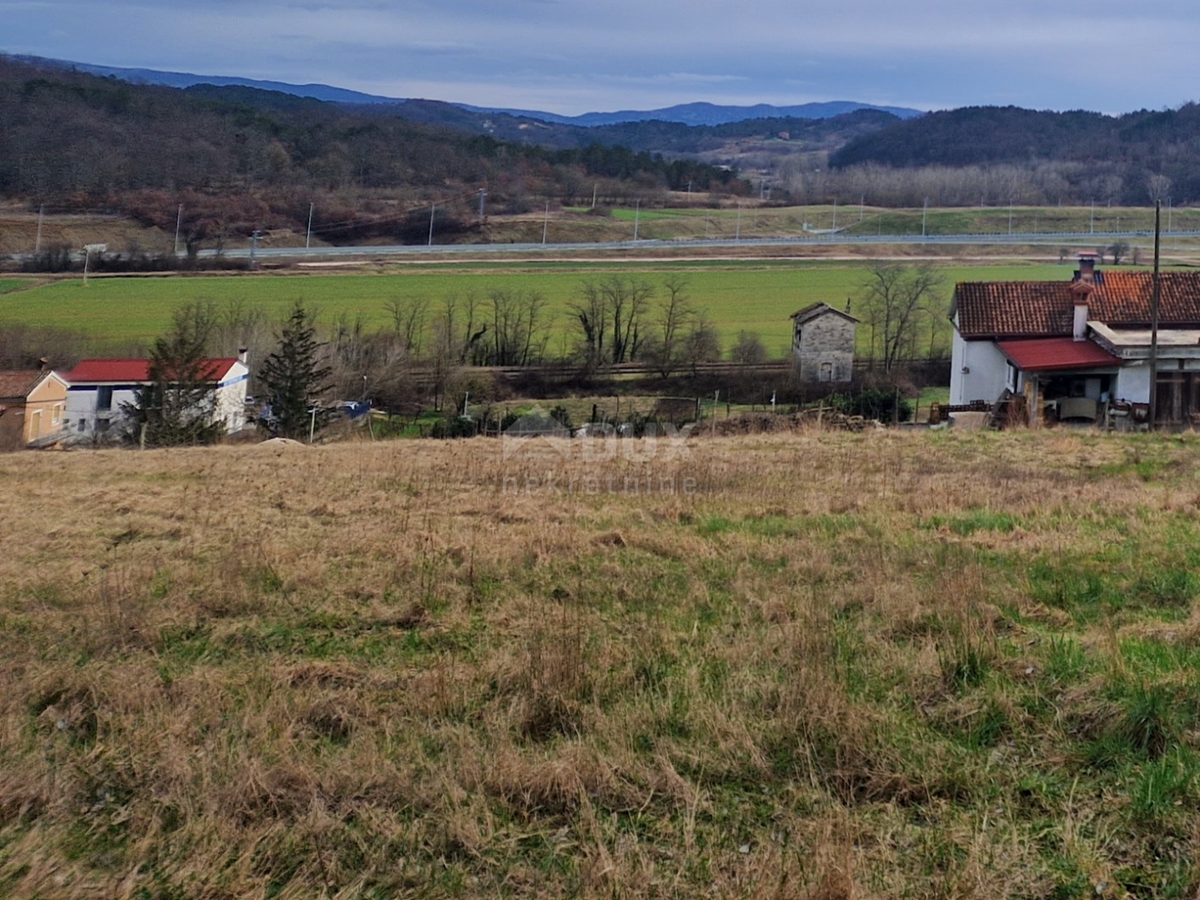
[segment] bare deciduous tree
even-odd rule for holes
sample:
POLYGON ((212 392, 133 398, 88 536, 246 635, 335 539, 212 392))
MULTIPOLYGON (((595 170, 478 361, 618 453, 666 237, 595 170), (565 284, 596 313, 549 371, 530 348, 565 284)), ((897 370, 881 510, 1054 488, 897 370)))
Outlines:
POLYGON ((864 320, 870 328, 872 357, 881 361, 885 372, 891 372, 899 360, 914 353, 922 323, 934 313, 933 305, 942 282, 941 274, 929 262, 912 267, 894 263, 876 265, 862 284, 860 294, 864 320))
POLYGON ((488 295, 491 311, 489 353, 488 364, 504 366, 524 366, 539 362, 544 358, 545 348, 549 340, 549 334, 545 327, 547 302, 544 296, 538 292, 511 291, 494 289, 488 295))
POLYGON ((654 287, 644 280, 613 275, 601 282, 585 282, 580 289, 579 298, 570 305, 571 314, 580 326, 580 350, 587 366, 591 368, 608 363, 617 364, 635 359, 645 338, 643 321, 655 292, 654 287))
POLYGON ((645 343, 644 357, 655 366, 662 377, 667 378, 685 362, 688 331, 696 316, 696 311, 686 292, 687 281, 677 276, 670 276, 663 282, 664 294, 653 321, 653 332, 645 343))
POLYGON ((428 300, 422 296, 414 298, 393 298, 387 302, 386 307, 392 319, 394 333, 400 337, 406 350, 411 356, 416 357, 421 354, 428 310, 428 300))
POLYGON ((766 361, 768 354, 764 343, 758 333, 743 330, 739 333, 738 338, 730 352, 730 360, 744 366, 760 365, 766 361))
POLYGON ((719 337, 715 328, 702 311, 695 316, 684 340, 684 356, 692 371, 694 378, 698 373, 698 366, 703 363, 719 360, 721 356, 721 349, 719 337))

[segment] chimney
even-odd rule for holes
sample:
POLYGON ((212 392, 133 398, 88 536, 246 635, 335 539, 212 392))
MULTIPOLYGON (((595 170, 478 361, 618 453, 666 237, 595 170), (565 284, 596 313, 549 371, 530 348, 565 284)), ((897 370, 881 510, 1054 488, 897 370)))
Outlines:
POLYGON ((49 362, 47 357, 43 356, 38 361, 38 371, 44 371, 48 368, 49 362))
POLYGON ((237 355, 238 361, 244 365, 248 365, 248 348, 243 347, 238 349, 238 353, 237 355))
POLYGON ((1076 274, 1076 280, 1091 284, 1095 281, 1095 274, 1096 256, 1092 253, 1080 253, 1078 257, 1079 261, 1079 269, 1076 274))
POLYGON ((1084 341, 1087 337, 1087 329, 1089 309, 1087 295, 1079 295, 1074 298, 1073 341, 1084 341))

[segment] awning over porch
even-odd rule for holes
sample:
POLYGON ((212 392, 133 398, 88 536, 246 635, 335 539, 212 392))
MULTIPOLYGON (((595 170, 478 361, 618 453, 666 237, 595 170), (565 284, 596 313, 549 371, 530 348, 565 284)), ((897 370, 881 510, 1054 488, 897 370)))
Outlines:
POLYGON ((1077 341, 1069 337, 1046 338, 1000 341, 996 344, 1015 367, 1026 372, 1048 372, 1103 368, 1115 368, 1121 365, 1121 360, 1090 340, 1077 341))

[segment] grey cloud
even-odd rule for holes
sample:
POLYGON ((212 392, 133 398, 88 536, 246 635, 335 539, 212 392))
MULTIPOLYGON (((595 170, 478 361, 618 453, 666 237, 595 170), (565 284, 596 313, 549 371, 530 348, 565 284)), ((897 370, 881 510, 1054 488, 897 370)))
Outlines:
POLYGON ((1191 79, 1191 49, 1200 37, 1200 15, 1191 4, 1170 0, 1140 7, 1104 0, 1082 6, 1057 0, 1013 0, 1004 4, 971 4, 956 0, 928 0, 918 5, 885 0, 847 0, 841 4, 756 0, 737 8, 715 0, 440 0, 321 2, 314 0, 217 0, 186 7, 160 0, 137 0, 84 4, 71 0, 0 0, 6 26, 0 49, 113 65, 171 69, 289 81, 319 81, 399 96, 420 95, 484 104, 533 106, 566 112, 657 105, 694 100, 749 103, 849 99, 927 106, 1004 102, 1042 108, 1100 108, 1112 111, 1180 102, 1191 79))

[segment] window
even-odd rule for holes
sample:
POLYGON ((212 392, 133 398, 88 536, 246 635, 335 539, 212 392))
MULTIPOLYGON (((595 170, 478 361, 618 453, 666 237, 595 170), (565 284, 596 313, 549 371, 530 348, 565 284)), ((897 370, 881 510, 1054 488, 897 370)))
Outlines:
POLYGON ((828 382, 832 380, 833 366, 831 362, 822 362, 820 365, 819 381, 824 382, 828 382))
POLYGON ((113 388, 110 386, 103 386, 98 388, 97 393, 97 404, 96 408, 99 410, 109 410, 112 408, 113 388))
POLYGON ((58 426, 62 421, 62 404, 55 404, 52 413, 52 424, 58 426))
POLYGON ((1006 372, 1005 385, 1008 390, 1014 394, 1017 392, 1019 369, 1011 362, 1006 362, 1006 372))

